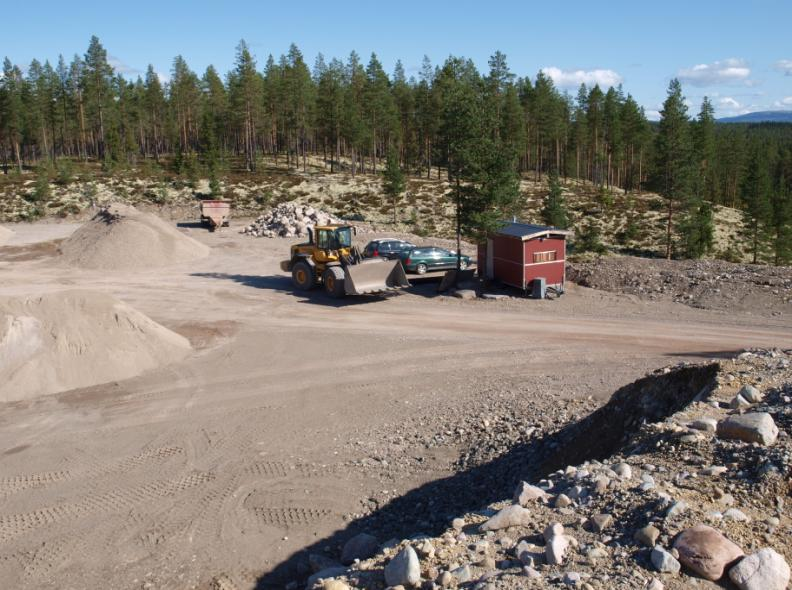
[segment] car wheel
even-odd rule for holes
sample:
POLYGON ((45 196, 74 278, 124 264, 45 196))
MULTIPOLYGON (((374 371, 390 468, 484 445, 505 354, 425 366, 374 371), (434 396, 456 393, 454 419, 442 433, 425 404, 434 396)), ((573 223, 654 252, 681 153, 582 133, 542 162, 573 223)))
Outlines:
POLYGON ((417 274, 422 275, 426 273, 428 269, 426 264, 421 263, 417 265, 415 270, 417 274))
POLYGON ((465 260, 461 260, 459 264, 459 266, 460 270, 464 270, 467 268, 468 264, 465 260))

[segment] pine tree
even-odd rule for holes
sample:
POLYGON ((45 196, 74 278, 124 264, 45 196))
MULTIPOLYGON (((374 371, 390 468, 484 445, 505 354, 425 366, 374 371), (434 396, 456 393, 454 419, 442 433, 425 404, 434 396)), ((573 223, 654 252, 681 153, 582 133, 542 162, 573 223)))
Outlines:
POLYGON ((752 261, 755 265, 766 248, 768 238, 765 232, 772 219, 771 195, 772 189, 766 157, 761 146, 757 144, 753 146, 745 177, 741 189, 741 197, 745 207, 744 215, 748 229, 749 246, 752 256, 752 261))
MULTIPOLYGON (((22 138, 24 112, 22 98, 22 90, 24 83, 20 69, 12 64, 9 59, 5 58, 3 66, 3 76, 0 82, 0 88, 2 92, 0 107, 2 115, 0 119, 0 131, 11 148, 18 172, 22 174, 22 161, 20 145, 22 138)), ((9 171, 6 165, 5 172, 9 171)))
POLYGON ((713 200, 717 193, 717 186, 715 180, 716 156, 716 146, 714 108, 708 97, 704 96, 699 115, 693 125, 694 147, 698 172, 696 186, 696 192, 699 197, 709 200, 713 200))
POLYGON ((393 223, 397 224, 397 206, 399 198, 406 188, 406 184, 404 174, 399 165, 399 160, 398 155, 395 149, 391 148, 388 153, 387 157, 385 170, 383 172, 383 191, 390 199, 393 211, 393 223))
POLYGON ((549 192, 545 199, 541 214, 544 222, 548 225, 558 228, 565 229, 569 227, 569 216, 563 195, 563 190, 559 180, 557 172, 553 170, 549 176, 549 192))
POLYGON ((692 149, 690 137, 690 125, 680 83, 674 78, 669 85, 667 98, 664 102, 655 142, 656 158, 655 183, 658 193, 665 199, 667 211, 666 220, 666 258, 671 259, 673 249, 674 227, 674 217, 683 203, 687 203, 692 191, 693 172, 692 163, 692 149))
POLYGON ((109 156, 106 143, 106 118, 112 104, 112 89, 113 71, 107 60, 107 53, 97 37, 93 36, 90 41, 85 57, 82 73, 82 87, 85 97, 86 110, 88 118, 92 121, 93 133, 97 134, 98 140, 93 142, 95 155, 104 162, 109 156))
POLYGON ((231 105, 241 131, 242 144, 246 170, 251 172, 256 170, 256 123, 258 107, 261 103, 262 96, 260 79, 256 69, 255 61, 246 43, 242 39, 237 48, 236 66, 229 80, 231 105))
POLYGON ((777 162, 776 171, 777 184, 771 198, 771 222, 773 233, 773 239, 774 265, 792 264, 792 147, 788 147, 780 154, 777 162))
POLYGON ((686 216, 680 225, 680 231, 683 240, 685 256, 689 258, 700 258, 712 250, 714 239, 714 224, 712 207, 708 202, 696 199, 695 204, 692 204, 686 216))

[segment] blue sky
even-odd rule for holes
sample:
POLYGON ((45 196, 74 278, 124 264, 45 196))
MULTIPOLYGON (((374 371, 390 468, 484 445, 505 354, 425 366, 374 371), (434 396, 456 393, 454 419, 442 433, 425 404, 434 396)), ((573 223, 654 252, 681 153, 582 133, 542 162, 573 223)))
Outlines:
POLYGON ((47 2, 17 2, 0 38, 0 53, 23 67, 34 58, 56 61, 58 55, 84 54, 91 34, 98 35, 119 71, 133 78, 151 63, 166 78, 174 56, 181 54, 198 74, 213 63, 222 74, 233 66, 235 46, 244 37, 262 65, 269 54, 284 54, 292 41, 301 48, 310 66, 319 51, 327 57, 346 57, 353 48, 366 60, 375 51, 389 72, 400 57, 409 74, 417 72, 425 53, 437 65, 450 54, 470 57, 485 71, 488 57, 497 49, 505 53, 513 73, 533 77, 542 68, 562 87, 573 93, 580 82, 619 83, 655 117, 671 77, 680 77, 694 114, 705 94, 713 98, 719 117, 759 110, 792 110, 792 0, 731 1, 701 0, 653 2, 606 0, 597 2, 469 1, 331 2, 280 2, 238 0, 229 3, 148 1, 123 2, 47 2))

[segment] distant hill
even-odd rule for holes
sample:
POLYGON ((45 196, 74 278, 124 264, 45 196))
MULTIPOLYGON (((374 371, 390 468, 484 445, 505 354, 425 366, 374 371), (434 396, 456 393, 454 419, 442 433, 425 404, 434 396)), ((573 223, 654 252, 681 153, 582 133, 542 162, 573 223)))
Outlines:
POLYGON ((756 123, 771 122, 792 123, 792 111, 760 111, 732 117, 728 117, 717 119, 721 123, 756 123))

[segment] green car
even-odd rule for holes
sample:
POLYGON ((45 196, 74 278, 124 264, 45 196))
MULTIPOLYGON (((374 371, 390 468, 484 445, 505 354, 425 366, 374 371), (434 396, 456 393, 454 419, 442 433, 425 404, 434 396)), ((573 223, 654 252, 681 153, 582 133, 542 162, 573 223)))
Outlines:
MULTIPOLYGON (((431 271, 440 270, 457 269, 457 256, 456 252, 436 247, 428 247, 418 247, 407 250, 400 253, 402 264, 406 272, 416 273, 421 275, 431 271)), ((461 269, 466 269, 470 263, 470 257, 462 254, 460 264, 461 269)))

